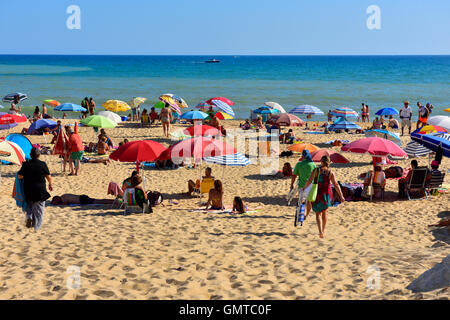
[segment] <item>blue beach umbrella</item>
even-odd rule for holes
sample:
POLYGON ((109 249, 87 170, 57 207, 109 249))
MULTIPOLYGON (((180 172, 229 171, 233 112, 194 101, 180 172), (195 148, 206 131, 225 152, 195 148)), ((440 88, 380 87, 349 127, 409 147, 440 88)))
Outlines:
POLYGON ((396 109, 389 107, 385 108, 383 108, 378 110, 375 114, 376 115, 382 116, 393 115, 398 115, 399 113, 396 109))
POLYGON ((438 133, 440 134, 427 134, 425 135, 413 132, 411 135, 412 140, 424 146, 430 150, 437 152, 439 145, 443 150, 443 155, 450 158, 450 134, 438 133))
POLYGON ((200 111, 188 111, 190 112, 183 113, 180 117, 181 119, 194 120, 202 120, 208 117, 208 114, 205 113, 200 111))
POLYGON ((267 106, 263 106, 257 109, 253 110, 254 113, 261 114, 272 114, 279 113, 279 110, 277 110, 267 106))
POLYGON ((30 132, 34 130, 38 130, 44 128, 53 128, 57 126, 57 124, 55 121, 47 119, 40 119, 31 124, 27 132, 30 132))
POLYGON ((342 118, 337 121, 331 125, 330 125, 328 129, 331 131, 344 130, 355 130, 360 129, 362 128, 358 125, 342 118))
POLYGON ((298 114, 317 115, 323 115, 324 113, 318 108, 314 106, 308 105, 300 105, 302 106, 298 106, 291 110, 289 113, 294 114, 298 114))
POLYGON ((386 139, 387 140, 389 140, 401 146, 401 140, 398 134, 386 130, 378 129, 372 129, 374 130, 369 130, 365 132, 366 137, 372 137, 374 136, 386 139))
POLYGON ((18 124, 14 122, 14 123, 5 124, 1 124, 0 126, 0 130, 5 130, 10 129, 17 126, 18 124))
POLYGON ((86 110, 86 109, 79 105, 71 103, 64 103, 54 108, 55 111, 70 112, 85 112, 86 110))

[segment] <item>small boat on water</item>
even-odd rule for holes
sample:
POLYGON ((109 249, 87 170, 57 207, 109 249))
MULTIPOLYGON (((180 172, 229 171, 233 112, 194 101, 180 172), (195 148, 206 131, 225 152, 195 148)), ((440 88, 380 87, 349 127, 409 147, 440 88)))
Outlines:
POLYGON ((214 59, 208 59, 210 60, 206 60, 205 63, 220 63, 220 60, 214 59))

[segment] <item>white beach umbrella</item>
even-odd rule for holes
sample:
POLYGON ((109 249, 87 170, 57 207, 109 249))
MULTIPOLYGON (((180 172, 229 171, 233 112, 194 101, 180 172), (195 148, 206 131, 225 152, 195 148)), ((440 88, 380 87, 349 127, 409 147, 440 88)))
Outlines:
POLYGON ((448 116, 432 116, 434 117, 430 117, 427 122, 428 125, 432 125, 439 126, 447 130, 448 131, 450 131, 450 117, 448 116))
POLYGON ((281 113, 287 113, 283 107, 279 104, 275 102, 266 102, 264 103, 265 105, 277 110, 281 113))
POLYGON ((113 112, 109 111, 102 111, 97 114, 101 116, 102 116, 111 120, 115 122, 115 123, 119 123, 123 121, 122 120, 121 117, 117 114, 113 112))

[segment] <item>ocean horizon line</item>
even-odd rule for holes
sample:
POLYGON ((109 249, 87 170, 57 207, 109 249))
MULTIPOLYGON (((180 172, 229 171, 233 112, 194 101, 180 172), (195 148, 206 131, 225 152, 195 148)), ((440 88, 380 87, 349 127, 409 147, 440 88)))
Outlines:
POLYGON ((288 57, 450 57, 450 53, 446 54, 97 54, 93 53, 85 54, 68 54, 50 53, 46 54, 26 53, 10 54, 12 53, 0 53, 0 56, 106 56, 129 57, 129 56, 136 57, 165 57, 169 56, 178 57, 183 57, 187 56, 194 57, 211 57, 209 56, 218 57, 288 57))

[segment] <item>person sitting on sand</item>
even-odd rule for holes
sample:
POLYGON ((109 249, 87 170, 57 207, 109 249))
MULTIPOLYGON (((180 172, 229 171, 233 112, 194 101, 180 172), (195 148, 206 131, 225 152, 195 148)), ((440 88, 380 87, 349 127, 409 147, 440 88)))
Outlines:
POLYGON ((264 127, 262 120, 262 117, 260 116, 259 115, 255 121, 254 120, 254 124, 256 128, 257 129, 263 129, 264 127))
POLYGON ((54 196, 51 202, 52 205, 73 205, 71 204, 80 205, 103 204, 113 204, 114 200, 112 199, 93 199, 86 195, 62 194, 64 195, 60 196, 54 196))
POLYGON ((151 111, 149 115, 151 120, 151 124, 154 124, 156 120, 157 120, 159 116, 157 112, 156 113, 154 106, 153 108, 152 106, 151 111))
POLYGON ((106 144, 107 139, 104 135, 98 143, 97 146, 97 151, 98 155, 105 155, 110 149, 107 143, 106 144))
POLYGON ((395 119, 394 119, 392 115, 389 116, 389 120, 388 127, 391 129, 398 129, 399 127, 399 122, 395 119))
POLYGON ((36 105, 33 115, 33 119, 36 119, 37 120, 42 118, 39 107, 37 106, 36 105))
POLYGON ((281 135, 280 134, 280 139, 281 143, 290 144, 292 144, 295 139, 295 134, 294 134, 292 129, 289 129, 288 132, 281 135))
POLYGON ((249 120, 247 119, 246 119, 244 124, 240 124, 240 128, 244 130, 248 130, 251 129, 251 125, 249 120))
POLYGON ((233 201, 233 207, 232 212, 235 213, 243 214, 247 212, 247 207, 244 203, 241 197, 237 196, 236 196, 233 201))
POLYGON ((122 190, 129 189, 127 188, 132 188, 132 180, 134 176, 138 175, 138 172, 135 170, 134 170, 129 178, 125 179, 122 183, 122 190))
POLYGON ((102 137, 106 137, 106 142, 108 146, 112 148, 114 146, 112 141, 107 134, 105 130, 105 129, 102 128, 100 131, 100 133, 98 137, 98 142, 96 143, 99 143, 102 139, 102 137))
POLYGON ((291 178, 293 175, 293 170, 291 164, 288 162, 286 162, 283 166, 282 170, 277 172, 275 175, 276 177, 283 178, 291 178))
POLYGON ((215 180, 214 183, 214 188, 210 190, 209 195, 209 197, 206 206, 206 210, 210 209, 213 210, 224 210, 225 208, 223 200, 224 195, 222 183, 220 180, 215 180))
POLYGON ((377 116, 373 122, 372 129, 381 129, 382 125, 382 120, 381 122, 377 116))
MULTIPOLYGON (((192 194, 195 190, 200 188, 200 184, 201 184, 200 180, 197 179, 195 184, 193 180, 189 180, 188 183, 188 195, 191 196, 192 196, 192 194)), ((209 167, 208 166, 205 170, 205 176, 202 177, 202 180, 207 179, 214 179, 214 177, 212 175, 212 169, 209 167)))

